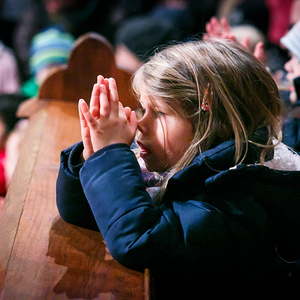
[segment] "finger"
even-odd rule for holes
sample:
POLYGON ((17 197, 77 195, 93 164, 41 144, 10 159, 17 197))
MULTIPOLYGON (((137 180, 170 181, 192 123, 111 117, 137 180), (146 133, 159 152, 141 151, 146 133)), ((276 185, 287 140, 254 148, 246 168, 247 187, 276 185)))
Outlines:
POLYGON ((217 35, 215 27, 215 23, 212 22, 212 21, 208 24, 207 25, 207 31, 211 37, 216 37, 217 35))
POLYGON ((207 23, 206 26, 206 32, 209 34, 207 35, 211 34, 211 30, 212 32, 211 28, 211 24, 209 23, 207 23))
POLYGON ((223 36, 223 38, 230 40, 234 42, 238 42, 237 41, 236 37, 232 34, 227 34, 226 32, 223 36))
POLYGON ((131 110, 129 107, 125 107, 124 110, 125 115, 127 120, 129 121, 130 120, 131 110))
POLYGON ((102 75, 98 75, 97 78, 97 82, 99 85, 103 83, 104 77, 102 75))
POLYGON ((115 79, 111 78, 109 78, 109 91, 110 97, 111 103, 110 101, 111 108, 111 112, 114 116, 118 116, 119 112, 119 97, 116 83, 115 79))
POLYGON ((93 92, 95 87, 95 93, 92 92, 92 95, 90 103, 90 113, 91 113, 93 117, 98 118, 100 117, 100 104, 99 100, 100 94, 100 89, 99 85, 102 84, 103 80, 104 79, 102 75, 98 75, 97 78, 97 83, 94 85, 93 92))
POLYGON ((90 102, 90 112, 95 118, 99 118, 100 116, 99 112, 100 108, 99 103, 100 90, 99 85, 97 82, 93 87, 90 102))
POLYGON ((129 122, 131 129, 134 133, 134 135, 137 129, 137 123, 138 125, 137 117, 135 111, 131 111, 130 114, 129 122))
POLYGON ((95 127, 96 124, 95 119, 94 119, 89 111, 89 108, 86 102, 82 99, 80 99, 79 104, 79 108, 83 118, 85 122, 89 128, 89 129, 95 127))
POLYGON ((90 102, 90 111, 93 117, 98 118, 96 119, 100 118, 100 98, 99 100, 100 94, 100 84, 102 84, 104 79, 105 78, 101 75, 98 75, 97 78, 96 89, 96 93, 94 97, 92 99, 94 100, 90 102))
POLYGON ((108 101, 110 104, 110 99, 109 86, 109 82, 108 78, 105 78, 103 82, 103 83, 106 87, 108 101))
POLYGON ((100 87, 100 117, 107 118, 109 117, 110 113, 110 105, 108 99, 107 93, 107 89, 105 84, 101 84, 100 87))
POLYGON ((218 24, 218 19, 216 17, 212 17, 210 21, 211 24, 214 25, 218 24))
POLYGON ((131 126, 137 126, 138 121, 137 120, 136 114, 134 110, 133 109, 130 113, 129 122, 131 126))
POLYGON ((80 106, 81 98, 78 103, 78 110, 80 122, 80 129, 82 133, 82 129, 88 126, 87 125, 87 124, 81 110, 80 106))
POLYGON ((214 33, 216 36, 220 36, 221 32, 222 32, 222 28, 220 23, 218 19, 215 17, 213 17, 211 22, 213 29, 214 33))
POLYGON ((250 49, 250 39, 247 37, 246 37, 242 39, 241 44, 245 49, 249 51, 250 49))
POLYGON ((267 62, 266 61, 266 56, 265 52, 264 43, 262 42, 258 42, 255 47, 253 55, 260 61, 263 63, 267 62))
POLYGON ((80 107, 80 103, 82 99, 80 99, 78 104, 78 108, 80 121, 81 137, 82 137, 83 144, 85 151, 88 156, 93 153, 93 149, 90 135, 90 131, 84 116, 82 112, 80 107))
POLYGON ((118 103, 119 99, 119 98, 116 82, 114 78, 109 78, 109 84, 111 96, 111 100, 118 103))
POLYGON ((226 18, 224 17, 223 17, 220 22, 222 26, 223 30, 224 31, 226 32, 230 32, 230 26, 226 18))
POLYGON ((125 109, 120 101, 119 103, 118 101, 119 105, 119 117, 122 118, 127 119, 126 112, 125 114, 125 109))
POLYGON ((82 128, 81 131, 82 140, 84 149, 84 159, 85 159, 94 153, 94 152, 91 140, 90 132, 89 127, 84 127, 86 128, 82 128))

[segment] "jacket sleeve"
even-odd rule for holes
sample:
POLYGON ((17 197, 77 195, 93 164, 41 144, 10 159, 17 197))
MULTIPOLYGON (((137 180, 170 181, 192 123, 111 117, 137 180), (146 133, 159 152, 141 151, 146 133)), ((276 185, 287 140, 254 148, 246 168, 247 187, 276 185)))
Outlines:
POLYGON ((170 208, 166 207, 162 208, 155 205, 146 190, 142 176, 140 167, 133 153, 126 144, 113 144, 95 153, 85 162, 83 167, 80 171, 80 178, 84 191, 94 215, 99 228, 110 252, 114 258, 124 265, 128 267, 140 270, 146 267, 167 263, 168 258, 174 257, 182 244, 182 235, 179 229, 178 221, 174 213, 170 208))
POLYGON ((83 150, 83 143, 78 143, 65 150, 61 154, 61 161, 56 186, 56 202, 59 213, 63 220, 72 224, 90 229, 99 231, 93 215, 82 189, 79 177, 79 171, 83 165, 80 161, 80 157, 83 150))

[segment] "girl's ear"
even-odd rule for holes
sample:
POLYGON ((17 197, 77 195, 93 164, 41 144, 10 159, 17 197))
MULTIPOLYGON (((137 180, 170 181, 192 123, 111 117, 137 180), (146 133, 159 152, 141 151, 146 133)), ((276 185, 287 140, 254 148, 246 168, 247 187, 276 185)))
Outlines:
POLYGON ((209 105, 206 101, 205 98, 201 104, 201 110, 205 111, 209 111, 210 110, 209 105))

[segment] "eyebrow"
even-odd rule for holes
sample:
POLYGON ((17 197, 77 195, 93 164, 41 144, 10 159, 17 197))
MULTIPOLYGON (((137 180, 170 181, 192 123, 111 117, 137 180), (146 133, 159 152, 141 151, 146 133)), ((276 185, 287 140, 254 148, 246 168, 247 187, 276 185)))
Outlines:
POLYGON ((158 111, 171 111, 177 113, 178 113, 176 109, 175 109, 170 105, 165 102, 166 101, 154 99, 155 98, 151 96, 147 96, 145 100, 143 101, 139 100, 139 104, 143 107, 143 102, 148 104, 149 105, 151 109, 158 111))

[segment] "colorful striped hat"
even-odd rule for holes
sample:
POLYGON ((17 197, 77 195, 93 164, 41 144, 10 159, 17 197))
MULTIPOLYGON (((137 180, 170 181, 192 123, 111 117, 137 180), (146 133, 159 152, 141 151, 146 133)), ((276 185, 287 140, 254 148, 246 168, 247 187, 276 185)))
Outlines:
POLYGON ((68 33, 62 31, 56 28, 49 28, 34 36, 31 43, 29 64, 32 75, 36 75, 41 70, 50 66, 63 64, 67 63, 74 41, 74 38, 68 33))

